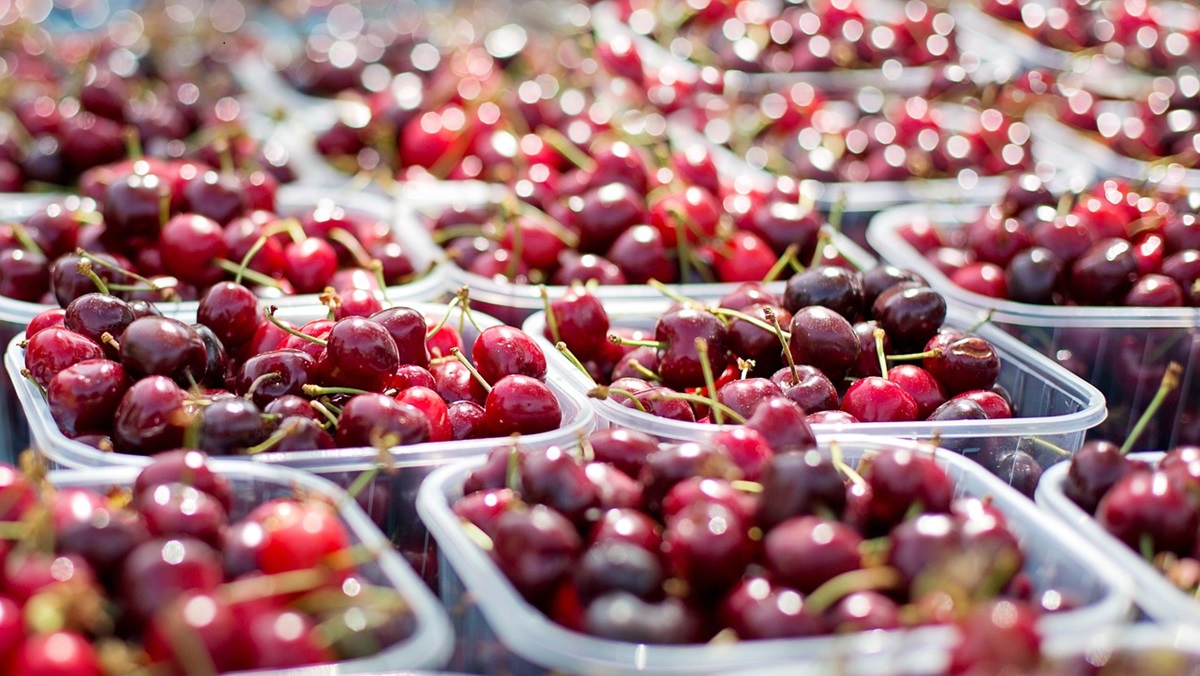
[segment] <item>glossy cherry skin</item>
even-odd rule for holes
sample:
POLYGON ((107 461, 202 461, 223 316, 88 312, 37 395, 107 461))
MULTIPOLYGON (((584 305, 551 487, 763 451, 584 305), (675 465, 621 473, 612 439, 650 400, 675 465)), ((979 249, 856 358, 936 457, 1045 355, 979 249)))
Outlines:
POLYGON ((859 548, 863 540, 850 526, 813 516, 803 516, 786 520, 771 529, 764 540, 764 561, 775 579, 804 593, 810 593, 833 577, 860 568, 862 564, 859 548))
POLYGON ((486 426, 494 436, 507 436, 514 433, 529 434, 547 431, 558 428, 562 421, 562 411, 557 398, 549 387, 537 379, 522 375, 509 375, 499 379, 488 394, 484 406, 486 426))
POLYGON ((222 531, 228 522, 225 509, 216 498, 196 488, 177 483, 159 485, 147 492, 138 505, 151 535, 157 537, 190 537, 198 539, 215 548, 220 547, 222 531))
POLYGON ((857 381, 847 390, 842 403, 843 410, 862 422, 904 422, 919 420, 919 405, 899 384, 883 378, 872 376, 857 381))
POLYGON ((502 572, 526 598, 537 599, 545 596, 569 573, 582 549, 581 539, 570 521, 550 508, 535 504, 527 509, 514 509, 506 512, 496 520, 493 555, 502 572))
MULTIPOLYGON (((259 506, 246 518, 262 525, 264 533, 263 541, 257 552, 258 566, 263 573, 271 574, 317 567, 323 565, 337 567, 341 562, 339 558, 349 546, 349 534, 333 507, 319 501, 284 498, 272 501, 259 506)), ((345 575, 345 568, 335 571, 335 575, 345 575)))
POLYGON ((200 408, 200 419, 196 439, 196 445, 214 455, 225 455, 241 452, 261 442, 268 435, 260 409, 252 402, 240 397, 224 397, 200 408))
POLYGON ((153 539, 140 545, 131 552, 123 564, 121 578, 125 605, 134 616, 143 621, 150 619, 160 609, 184 591, 212 592, 224 581, 220 557, 215 550, 198 540, 187 538, 153 539), (146 579, 156 580, 154 585, 143 584, 146 579))
POLYGON ((742 576, 746 566, 755 555, 755 547, 748 535, 745 521, 726 506, 712 502, 696 502, 668 519, 663 548, 670 572, 688 583, 693 592, 702 595, 721 594, 742 576))
POLYGON ((117 338, 135 318, 134 314, 128 303, 113 296, 97 293, 89 293, 75 299, 67 306, 63 324, 67 328, 101 345, 115 357, 117 352, 109 345, 102 343, 102 335, 106 333, 117 338))
POLYGON ((647 434, 617 426, 613 426, 592 433, 588 438, 588 442, 592 449, 593 456, 597 461, 610 463, 628 475, 636 477, 640 472, 648 455, 658 450, 658 441, 647 434))
POLYGON ((485 329, 475 340, 471 355, 477 370, 491 384, 495 384, 504 377, 510 375, 521 375, 540 380, 545 379, 546 369, 546 359, 542 351, 529 335, 518 329, 506 326, 496 326, 485 329))
POLYGON ((581 599, 586 603, 601 595, 616 591, 622 591, 652 602, 661 597, 664 572, 658 555, 636 545, 617 541, 612 541, 591 546, 583 554, 573 574, 581 599))
POLYGON ((820 512, 840 516, 846 503, 846 492, 845 483, 840 473, 827 456, 814 449, 776 454, 767 465, 760 481, 763 487, 756 521, 766 528, 770 528, 788 519, 820 512))
POLYGON ((374 448, 382 444, 389 446, 416 444, 428 441, 431 431, 430 423, 418 409, 381 394, 370 393, 353 396, 343 407, 335 437, 338 447, 363 447, 374 448))
POLYGON ((676 388, 697 387, 705 383, 700 357, 697 350, 697 340, 703 340, 707 347, 707 362, 714 376, 724 371, 728 364, 727 345, 728 338, 726 326, 714 315, 694 309, 685 308, 669 312, 660 318, 655 326, 655 340, 665 343, 666 347, 658 349, 659 364, 658 371, 664 383, 676 388))
POLYGON ((941 355, 924 358, 923 366, 945 389, 948 394, 954 395, 965 391, 990 389, 1000 374, 1000 359, 993 346, 986 340, 971 335, 947 342, 941 341, 936 338, 927 345, 928 349, 940 349, 941 355))
POLYGON ((291 349, 278 349, 254 355, 245 361, 238 376, 237 385, 239 392, 248 395, 258 406, 266 406, 282 397, 303 395, 303 386, 314 381, 317 368, 316 361, 305 352, 291 349))
POLYGON ((704 629, 693 608, 689 608, 683 601, 673 598, 667 598, 659 602, 649 603, 627 592, 613 592, 599 597, 587 606, 583 629, 589 634, 618 641, 653 644, 681 644, 692 643, 704 640, 704 629))
POLYGON ((250 669, 283 669, 305 665, 326 663, 334 659, 333 651, 319 642, 313 621, 306 615, 295 611, 279 608, 254 613, 245 627, 245 639, 248 645, 246 650, 251 656, 250 669))
POLYGON ((191 418, 185 406, 188 394, 172 381, 162 376, 149 376, 133 384, 125 393, 116 410, 113 426, 113 443, 125 452, 148 454, 179 447, 183 440, 184 432, 191 418))
POLYGON ((251 339, 257 329, 259 321, 258 300, 247 287, 231 282, 219 282, 208 289, 198 302, 197 321, 211 328, 227 349, 236 349, 251 339))
POLYGON ((925 513, 944 513, 949 511, 953 492, 953 485, 944 470, 929 455, 905 449, 884 452, 874 457, 866 468, 860 472, 870 488, 867 519, 869 523, 889 528, 902 521, 914 504, 918 504, 925 513))
POLYGON ((330 384, 381 392, 389 383, 400 363, 396 344, 387 330, 377 322, 361 317, 348 317, 337 322, 329 332, 325 358, 319 361, 319 366, 330 384))
POLYGON ((795 275, 788 281, 783 300, 784 308, 793 313, 810 306, 820 306, 832 310, 845 318, 853 320, 863 311, 864 291, 861 277, 858 273, 834 266, 818 266, 795 275))
POLYGON ((807 450, 816 446, 816 436, 805 418, 805 412, 792 401, 784 397, 773 397, 759 405, 744 426, 759 433, 777 454, 795 450, 807 450))
POLYGON ((43 387, 47 386, 55 375, 73 364, 88 360, 105 358, 103 352, 98 344, 63 327, 51 327, 38 332, 31 337, 25 348, 25 368, 29 370, 35 382, 43 387))
POLYGON ((426 343, 426 335, 427 327, 425 317, 419 312, 411 308, 393 307, 372 314, 369 318, 383 326, 392 337, 396 345, 400 365, 414 365, 425 368, 429 367, 429 353, 426 343))
POLYGON ((545 331, 546 338, 552 341, 562 340, 579 359, 588 359, 594 357, 605 348, 609 325, 608 315, 600 301, 581 287, 571 287, 562 297, 551 300, 549 304, 549 312, 553 314, 557 330, 557 339, 548 324, 545 331))
POLYGON ((846 318, 834 311, 820 306, 811 306, 800 309, 794 313, 791 324, 788 346, 795 363, 811 365, 819 369, 832 379, 840 379, 858 359, 860 346, 853 327, 846 318))
POLYGON ((764 639, 796 638, 821 634, 824 630, 821 618, 815 616, 804 607, 804 597, 796 590, 770 581, 764 577, 751 577, 738 584, 722 602, 721 617, 728 626, 736 631, 739 637, 747 640, 764 639))
POLYGON ((9 665, 13 673, 30 674, 38 674, 48 676, 100 676, 104 673, 101 667, 99 656, 88 639, 77 633, 69 631, 58 631, 30 636, 14 653, 9 665))
POLYGON ((150 316, 139 319, 131 323, 119 337, 122 364, 133 378, 156 375, 167 377, 182 385, 200 381, 207 369, 207 353, 203 342, 198 334, 185 323, 171 318, 150 316))
POLYGON ((872 315, 883 330, 898 350, 918 350, 935 334, 944 321, 946 310, 945 300, 940 294, 927 287, 910 284, 898 284, 883 292, 876 300, 872 307, 872 315))
POLYGON ((175 216, 163 227, 159 236, 159 245, 164 264, 171 273, 187 283, 202 287, 214 283, 222 278, 225 272, 214 263, 214 259, 223 258, 228 254, 223 230, 217 222, 196 213, 188 213, 175 216))
POLYGON ((1137 551, 1142 551, 1143 539, 1148 538, 1155 552, 1167 551, 1186 556, 1192 551, 1196 537, 1197 524, 1200 520, 1200 513, 1195 497, 1188 492, 1186 485, 1176 477, 1160 471, 1139 471, 1126 474, 1114 484, 1100 501, 1096 511, 1096 518, 1105 529, 1137 551))
POLYGON ((199 450, 177 449, 155 455, 154 460, 139 473, 133 488, 133 495, 135 504, 158 485, 176 483, 193 487, 214 497, 227 512, 232 508, 233 500, 232 489, 226 477, 214 471, 208 464, 208 456, 199 450))
POLYGON ((46 395, 51 414, 61 430, 69 436, 92 433, 105 433, 111 428, 116 409, 129 386, 129 380, 120 364, 107 360, 89 360, 75 364, 60 372, 49 382, 46 395))
POLYGON ((1074 262, 1071 269, 1070 282, 1072 294, 1081 304, 1096 305, 1111 305, 1119 302, 1133 285, 1137 270, 1137 259, 1128 240, 1114 238, 1097 241, 1074 262))
POLYGON ((242 627, 231 606, 218 595, 195 592, 186 592, 158 612, 147 626, 145 644, 148 655, 155 663, 171 665, 173 669, 183 670, 192 656, 171 638, 186 634, 201 645, 192 647, 204 651, 216 669, 223 671, 234 671, 247 668, 250 662, 242 627))

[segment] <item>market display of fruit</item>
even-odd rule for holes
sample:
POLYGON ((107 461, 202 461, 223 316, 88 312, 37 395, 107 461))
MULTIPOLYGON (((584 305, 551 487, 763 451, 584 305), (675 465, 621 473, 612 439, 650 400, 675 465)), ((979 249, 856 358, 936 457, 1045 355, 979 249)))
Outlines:
POLYGON ((412 595, 428 593, 395 574, 395 554, 375 549, 380 542, 346 519, 346 507, 312 483, 293 490, 288 475, 222 474, 200 452, 179 450, 163 454, 139 473, 126 473, 129 483, 114 485, 76 473, 53 474, 67 485, 53 486, 43 472, 25 473, 9 465, 0 465, 0 492, 4 497, 4 524, 13 535, 4 543, 0 663, 9 674, 114 674, 146 669, 183 673, 278 669, 363 659, 389 652, 403 660, 403 643, 422 638, 437 641, 421 623, 428 623, 427 602, 414 607, 412 595))
POLYGON ((791 670, 932 674, 1063 673, 1174 669, 1195 656, 1157 649, 1200 615, 1192 597, 1200 585, 1200 243, 1195 98, 1200 12, 1169 0, 984 0, 970 5, 898 0, 528 0, 428 3, 144 0, 126 3, 25 3, 0 9, 0 321, 12 387, 0 387, 0 672, 19 674, 221 673, 306 667, 358 673, 443 668, 472 673, 774 673, 791 670), (1153 622, 1087 657, 1129 625, 1135 607, 1153 622))

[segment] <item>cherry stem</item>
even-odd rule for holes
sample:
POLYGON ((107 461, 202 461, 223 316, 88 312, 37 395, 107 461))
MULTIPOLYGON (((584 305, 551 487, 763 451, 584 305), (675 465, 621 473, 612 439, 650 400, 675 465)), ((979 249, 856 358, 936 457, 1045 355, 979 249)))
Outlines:
POLYGON ((781 344, 782 350, 791 372, 794 384, 799 384, 799 377, 795 362, 788 343, 788 339, 785 334, 780 325, 777 316, 772 308, 768 306, 763 308, 764 313, 770 322, 773 333, 777 336, 781 344))
POLYGON ((384 273, 383 263, 377 259, 372 259, 369 263, 368 268, 374 273, 382 298, 382 302, 386 307, 391 308, 395 305, 388 295, 388 285, 384 273))
POLYGON ((330 410, 327 405, 315 400, 309 402, 310 407, 324 417, 330 424, 330 428, 335 428, 338 424, 338 418, 330 410))
POLYGON ((628 361, 627 364, 646 379, 655 382, 660 382, 662 379, 660 375, 647 367, 635 358, 628 361))
POLYGON ((579 244, 579 236, 567 228, 558 220, 538 207, 523 200, 514 199, 510 207, 517 213, 542 224, 563 243, 571 248, 577 248, 579 244))
POLYGON ((784 252, 764 277, 762 281, 764 284, 775 281, 784 270, 794 263, 797 263, 796 258, 799 249, 797 243, 793 243, 788 245, 784 252))
POLYGON ((355 479, 346 489, 346 494, 340 501, 339 508, 349 503, 349 501, 354 500, 371 484, 378 475, 382 468, 382 464, 376 464, 375 466, 358 474, 355 479))
POLYGON ((425 337, 427 341, 438 333, 448 322, 452 311, 461 301, 462 296, 466 289, 465 287, 459 291, 457 295, 448 302, 446 307, 446 311, 441 319, 432 327, 427 331, 425 337))
POLYGON ((94 265, 98 265, 115 271, 125 276, 147 285, 167 299, 178 298, 178 295, 173 288, 161 286, 153 281, 145 277, 124 268, 116 264, 98 257, 81 248, 77 248, 74 254, 94 265))
POLYGON ((259 387, 263 384, 270 381, 279 379, 283 376, 278 372, 267 372, 269 373, 264 373, 254 379, 243 396, 247 399, 251 399, 259 387))
POLYGON ((1120 450, 1121 455, 1127 454, 1144 431, 1150 421, 1159 410, 1169 394, 1178 386, 1180 376, 1182 372, 1182 366, 1178 363, 1173 361, 1167 367, 1158 390, 1152 400, 1136 423, 1120 450))
POLYGON ((689 252, 687 248, 688 245, 686 237, 687 231, 687 216, 680 210, 676 208, 673 208, 668 211, 672 219, 676 236, 676 246, 680 272, 680 283, 687 283, 689 276, 689 252))
POLYGON ((30 370, 24 367, 21 371, 21 375, 36 387, 40 392, 44 398, 47 396, 47 391, 38 381, 34 379, 30 370))
POLYGON ((129 125, 124 128, 123 133, 126 150, 127 155, 129 159, 134 161, 143 159, 144 154, 139 133, 135 126, 129 125))
POLYGON ((253 446, 248 447, 243 451, 247 455, 254 455, 268 451, 273 448, 280 442, 287 437, 293 426, 290 422, 285 422, 273 433, 263 441, 253 446))
POLYGON ((521 491, 521 478, 519 448, 514 440, 512 447, 506 459, 505 478, 505 487, 519 494, 521 491))
POLYGON ((823 227, 819 232, 814 252, 809 264, 809 268, 818 266, 822 260, 824 247, 830 242, 830 236, 823 227))
POLYGON ((450 350, 452 356, 464 365, 475 379, 482 385, 486 392, 491 393, 492 387, 486 380, 462 353, 459 348, 455 347, 450 350))
POLYGON ((943 358, 943 352, 939 347, 925 352, 897 355, 891 355, 886 357, 886 361, 916 361, 931 358, 943 358))
POLYGON ((991 322, 996 311, 996 308, 989 308, 985 315, 977 322, 967 329, 965 333, 969 334, 973 334, 983 326, 991 322))
POLYGON ((342 304, 342 300, 340 296, 333 287, 326 287, 318 297, 319 302, 326 307, 328 311, 327 316, 328 320, 334 320, 337 310, 341 308, 342 304))
MULTIPOLYGON (((695 348, 698 354, 702 371, 709 396, 714 403, 718 402, 717 391, 711 365, 709 361, 709 347, 707 341, 702 338, 696 338, 694 342, 695 348)), ((724 424, 724 416, 719 407, 714 406, 712 410, 714 421, 718 424, 724 424)))
POLYGON ((888 378, 887 358, 885 354, 884 341, 886 334, 883 328, 874 328, 873 333, 879 366, 881 369, 881 376, 886 379, 888 378))
POLYGON ((728 308, 718 307, 709 310, 711 313, 720 317, 732 317, 746 322, 767 332, 774 333, 778 330, 779 336, 785 341, 790 339, 790 332, 784 331, 778 326, 777 321, 774 325, 740 311, 728 308))
POLYGON ((618 345, 638 347, 649 347, 657 349, 666 349, 669 345, 664 341, 657 341, 625 338, 614 334, 609 334, 608 339, 611 343, 618 345))
POLYGON ((264 310, 263 313, 267 320, 288 334, 302 339, 322 347, 328 347, 328 341, 304 333, 281 322, 274 314, 278 311, 277 307, 272 305, 264 310))
POLYGON ((546 319, 546 323, 551 335, 552 340, 557 344, 561 343, 562 341, 558 325, 558 321, 551 307, 547 291, 544 285, 539 285, 539 293, 542 300, 546 319))
POLYGON ((847 203, 847 195, 841 191, 833 203, 827 223, 836 232, 841 232, 842 223, 846 209, 847 203))
POLYGON ((645 406, 631 391, 618 388, 613 388, 609 386, 600 385, 588 391, 587 396, 591 398, 603 400, 609 399, 612 394, 623 396, 629 398, 637 409, 642 412, 649 412, 645 406))
POLYGON ((764 487, 762 483, 753 481, 743 480, 734 480, 730 482, 730 486, 736 490, 748 493, 759 494, 764 491, 764 487))
POLYGON ((342 394, 356 396, 362 394, 369 394, 369 391, 356 388, 346 387, 329 387, 312 384, 302 385, 302 390, 305 395, 313 397, 324 396, 329 396, 342 394))
POLYGON ((235 164, 233 156, 232 149, 227 133, 220 133, 214 143, 215 148, 218 154, 221 174, 232 175, 235 171, 235 164))
POLYGON ((1033 444, 1047 449, 1062 457, 1070 457, 1073 453, 1051 442, 1035 437, 1027 437, 1033 444))
POLYGON ((342 245, 351 253, 358 265, 364 269, 368 267, 372 259, 368 252, 364 249, 361 243, 354 235, 343 228, 339 227, 333 227, 329 232, 327 236, 329 239, 342 245))
POLYGON ((76 272, 86 277, 92 281, 102 295, 111 295, 111 291, 106 283, 94 270, 88 259, 81 259, 76 265, 76 272))
POLYGON ((258 285, 273 288, 279 290, 283 289, 280 282, 274 278, 238 264, 227 259, 218 258, 213 260, 214 265, 226 272, 235 275, 235 280, 238 284, 243 277, 258 285))
POLYGON ((647 395, 647 398, 655 400, 678 400, 707 405, 715 412, 719 411, 736 423, 743 424, 746 422, 746 418, 736 411, 714 399, 684 392, 661 393, 655 392, 647 395))
POLYGON ((549 145, 566 159, 578 168, 590 173, 596 171, 596 162, 581 149, 571 140, 555 128, 544 125, 538 129, 537 134, 549 145))
POLYGON ((18 521, 6 521, 0 523, 0 540, 23 540, 29 536, 30 529, 28 524, 18 521))
POLYGON ((830 452, 831 462, 837 470, 845 475, 858 486, 866 486, 866 481, 855 469, 850 467, 845 461, 840 445, 836 442, 830 442, 830 452))
POLYGON ((560 340, 555 343, 555 348, 573 365, 586 377, 593 387, 598 385, 590 373, 582 363, 573 353, 565 343, 560 340))
POLYGON ((115 349, 119 351, 120 349, 120 345, 118 341, 108 332, 103 332, 100 337, 100 341, 111 346, 115 349))
POLYGON ((815 616, 819 616, 843 598, 851 593, 868 590, 887 590, 900 588, 904 583, 904 578, 895 568, 883 566, 852 570, 836 576, 816 588, 806 599, 804 608, 815 616))
POLYGON ((14 223, 11 227, 14 236, 22 247, 27 251, 45 257, 45 253, 36 242, 29 234, 27 229, 23 225, 14 223))
POLYGON ((172 199, 170 193, 163 193, 159 198, 159 219, 160 227, 165 227, 170 219, 171 211, 171 203, 172 199))
POLYGON ((707 309, 703 303, 685 295, 656 279, 649 279, 647 285, 653 288, 665 296, 682 304, 701 309, 707 309))
POLYGON ((494 548, 493 540, 481 529, 473 523, 464 519, 461 523, 463 529, 468 538, 472 540, 478 547, 486 552, 491 552, 494 548))

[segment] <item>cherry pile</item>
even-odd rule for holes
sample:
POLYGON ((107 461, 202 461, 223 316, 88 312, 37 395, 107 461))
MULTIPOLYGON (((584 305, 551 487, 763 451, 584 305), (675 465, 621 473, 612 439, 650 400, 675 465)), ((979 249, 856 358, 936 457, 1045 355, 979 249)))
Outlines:
POLYGON ((1200 306, 1200 225, 1194 204, 1188 196, 1156 191, 1153 187, 1138 188, 1117 179, 1104 180, 1082 194, 1059 198, 1034 177, 1026 175, 1016 178, 1003 201, 992 206, 966 227, 944 232, 924 218, 902 227, 900 234, 956 284, 977 294, 1027 303, 1062 305, 1121 305, 1155 307, 1200 306))
MULTIPOLYGON (((498 446, 466 480, 453 510, 521 595, 560 625, 592 635, 635 643, 698 643, 729 634, 743 640, 790 638, 941 623, 966 615, 973 606, 998 597, 1031 602, 1031 585, 1021 570, 1024 557, 1019 541, 987 499, 954 498, 954 484, 929 453, 889 448, 866 457, 855 472, 844 464, 837 450, 818 452, 811 430, 801 421, 797 424, 778 420, 720 432, 706 442, 668 445, 633 430, 611 428, 591 434, 576 453, 555 447, 540 451, 498 446), (935 596, 964 602, 930 603, 935 596)), ((799 408, 779 397, 766 406, 799 408)))
POLYGON ((690 123, 712 141, 725 144, 752 164, 786 177, 834 182, 888 181, 955 177, 966 170, 986 176, 1030 170, 1033 166, 1030 128, 997 107, 941 106, 924 97, 876 99, 862 96, 857 102, 832 104, 807 83, 799 83, 748 101, 715 96, 700 98, 689 112, 690 123))
POLYGON ((396 590, 371 583, 359 566, 370 561, 370 552, 355 547, 334 506, 316 497, 281 497, 257 505, 247 504, 234 485, 207 465, 205 455, 194 451, 177 451, 158 457, 128 489, 55 488, 8 465, 0 466, 0 489, 6 538, 0 547, 4 575, 0 588, 0 664, 6 673, 95 675, 153 669, 171 673, 210 673, 259 669, 282 669, 370 656, 413 635, 416 616, 396 590))
POLYGON ((982 0, 980 6, 983 11, 1030 35, 1046 46, 1069 52, 1078 52, 1103 48, 1104 54, 1120 58, 1129 66, 1149 72, 1172 72, 1181 66, 1193 64, 1200 53, 1200 27, 1196 26, 1194 7, 1191 26, 1172 25, 1167 19, 1162 4, 1151 1, 1107 0, 1084 2, 1073 0, 982 0))
POLYGON ((199 301, 197 324, 161 316, 154 305, 93 292, 79 296, 64 309, 46 310, 31 322, 25 347, 25 375, 45 391, 51 415, 65 435, 103 450, 146 455, 186 446, 219 455, 361 447, 385 449, 396 445, 542 432, 558 428, 563 415, 558 400, 545 383, 546 359, 531 337, 516 329, 499 325, 480 331, 470 352, 474 365, 463 355, 462 335, 443 319, 403 307, 383 307, 377 295, 365 292, 323 295, 330 308, 329 316, 297 327, 261 309, 249 288, 232 282, 218 282, 199 301))
POLYGON ((1197 102, 1197 94, 1200 90, 1200 80, 1195 73, 1181 73, 1171 78, 1156 78, 1152 90, 1130 101, 1107 101, 1084 88, 1062 88, 1060 95, 1054 99, 1054 111, 1057 119, 1097 138, 1121 155, 1137 160, 1157 164, 1176 163, 1189 168, 1200 166, 1200 106, 1197 102))
POLYGON ((953 17, 920 0, 903 4, 903 15, 893 21, 865 16, 862 4, 856 0, 822 0, 806 2, 769 2, 754 0, 735 2, 708 2, 698 9, 696 4, 670 0, 626 0, 617 3, 621 18, 639 32, 648 34, 677 53, 685 53, 692 61, 724 69, 753 73, 770 72, 802 72, 878 68, 888 62, 916 66, 956 59, 953 17))
POLYGON ((84 258, 112 293, 133 300, 195 300, 216 282, 246 275, 260 295, 276 296, 297 293, 317 293, 329 287, 344 293, 402 283, 420 274, 387 222, 347 211, 330 200, 322 200, 290 219, 275 213, 277 182, 268 173, 217 171, 198 161, 143 159, 99 167, 85 174, 81 187, 83 197, 53 203, 32 215, 25 223, 0 225, 0 295, 31 302, 67 304, 80 295, 97 289, 94 281, 78 270, 84 258), (239 267, 248 256, 248 270, 239 267))

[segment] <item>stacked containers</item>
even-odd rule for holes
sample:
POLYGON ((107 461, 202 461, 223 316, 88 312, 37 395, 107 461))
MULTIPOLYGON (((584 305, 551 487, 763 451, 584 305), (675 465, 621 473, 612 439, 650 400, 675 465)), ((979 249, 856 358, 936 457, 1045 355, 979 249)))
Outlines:
POLYGON ((868 232, 869 241, 891 263, 919 273, 950 302, 978 320, 990 315, 990 324, 1015 336, 1020 342, 1064 364, 1098 388, 1107 399, 1112 414, 1103 431, 1109 437, 1123 440, 1156 392, 1168 362, 1177 361, 1184 367, 1178 387, 1160 411, 1158 426, 1147 430, 1138 444, 1142 449, 1160 449, 1183 443, 1197 443, 1200 424, 1200 308, 1063 307, 1028 304, 990 298, 960 288, 935 267, 899 234, 899 228, 921 217, 947 230, 963 228, 987 207, 942 207, 902 207, 884 212, 874 219, 868 232))
MULTIPOLYGON (((300 491, 337 507, 339 516, 348 529, 351 546, 362 545, 378 553, 376 560, 360 567, 368 582, 397 590, 411 608, 415 618, 415 631, 409 638, 371 656, 327 665, 314 665, 313 669, 335 673, 373 673, 393 669, 437 669, 445 666, 452 650, 453 638, 445 612, 423 582, 397 554, 378 530, 345 492, 323 479, 282 467, 213 461, 211 468, 228 479, 235 500, 229 517, 234 520, 242 518, 257 506, 273 499, 294 496, 300 491)), ((110 467, 85 471, 56 471, 49 474, 49 483, 60 488, 87 488, 105 493, 111 486, 132 487, 140 469, 133 467, 110 467)))
MULTIPOLYGON (((425 443, 391 448, 391 464, 377 473, 357 496, 359 503, 379 526, 423 574, 432 579, 436 572, 428 555, 426 534, 413 510, 418 487, 432 469, 446 463, 482 455, 505 439, 491 439, 425 443)), ((21 407, 28 420, 34 446, 55 466, 80 469, 114 466, 138 467, 150 463, 150 457, 106 452, 65 437, 53 419, 44 397, 35 384, 19 374, 25 363, 19 335, 8 346, 5 361, 21 407)), ((288 453, 263 453, 253 456, 234 456, 229 460, 303 469, 346 488, 363 473, 377 469, 380 458, 379 451, 369 448, 343 448, 338 449, 288 453)), ((558 429, 521 438, 522 445, 535 448, 573 443, 580 435, 589 432, 594 424, 594 413, 583 395, 562 384, 565 375, 559 372, 559 364, 548 359, 548 384, 560 403, 563 423, 558 429)), ((287 307, 277 311, 277 317, 298 323, 323 315, 323 308, 287 307)), ((460 308, 450 317, 456 327, 460 321, 467 357, 477 333, 473 325, 465 320, 460 308)), ((407 304, 428 316, 442 317, 448 311, 445 305, 407 304)), ((481 328, 500 324, 494 319, 476 311, 473 316, 481 328)))
MULTIPOLYGON (((553 670, 587 673, 722 673, 772 665, 793 670, 836 673, 939 673, 944 670, 955 632, 947 627, 928 627, 905 632, 872 632, 835 637, 679 646, 663 646, 622 643, 575 633, 557 625, 525 601, 485 553, 466 533, 451 505, 463 495, 463 481, 479 461, 439 469, 423 484, 418 499, 418 511, 438 543, 440 555, 449 566, 439 582, 443 604, 451 610, 453 625, 467 653, 456 657, 453 667, 488 673, 536 673, 553 670)), ((981 468, 955 454, 939 450, 937 458, 956 484, 956 496, 990 497, 1020 541, 1026 554, 1025 570, 1038 593, 1052 588, 1079 602, 1076 609, 1046 616, 1038 626, 1045 636, 1085 635, 1123 619, 1128 609, 1130 586, 1081 537, 1049 528, 1044 516, 1027 500, 981 468)), ((871 452, 895 447, 918 448, 916 443, 846 434, 836 438, 848 463, 853 464, 871 452)))
MULTIPOLYGON (((376 219, 390 225, 398 240, 402 242, 416 270, 426 271, 421 277, 406 285, 388 288, 387 297, 398 304, 436 300, 445 290, 444 272, 441 265, 442 253, 414 223, 406 210, 401 206, 381 197, 344 190, 319 188, 292 184, 280 186, 277 196, 277 209, 281 215, 299 214, 326 201, 345 209, 348 213, 376 219)), ((29 442, 28 430, 18 403, 7 383, 1 383, 0 392, 0 459, 8 458, 10 462, 29 442)), ((25 329, 33 317, 53 306, 0 297, 0 341, 6 343, 25 329)), ((0 220, 22 221, 47 204, 66 198, 64 196, 31 195, 0 199, 0 220)), ((197 302, 190 301, 173 303, 161 302, 158 306, 166 312, 195 316, 197 302)), ((316 304, 316 295, 295 295, 271 300, 279 305, 316 304)))
MULTIPOLYGON (((997 328, 985 325, 974 332, 993 344, 1000 359, 1001 369, 998 381, 1011 394, 1018 417, 1003 420, 890 423, 818 424, 813 427, 819 436, 838 433, 864 434, 874 436, 941 440, 941 445, 972 455, 990 443, 1030 452, 1044 467, 1055 463, 1082 446, 1086 431, 1103 421, 1106 413, 1103 396, 1096 389, 997 328)), ((600 422, 636 429, 665 440, 695 440, 704 438, 719 426, 706 423, 690 423, 662 418, 627 407, 610 400, 593 402, 600 422)), ((650 329, 668 307, 667 303, 647 304, 608 305, 611 326, 650 329)), ((545 337, 545 314, 540 312, 525 323, 524 328, 559 365, 560 371, 569 372, 571 386, 582 393, 593 386, 581 372, 573 368, 545 337)), ((947 314, 946 327, 968 329, 978 321, 972 314, 953 309, 947 314)))

